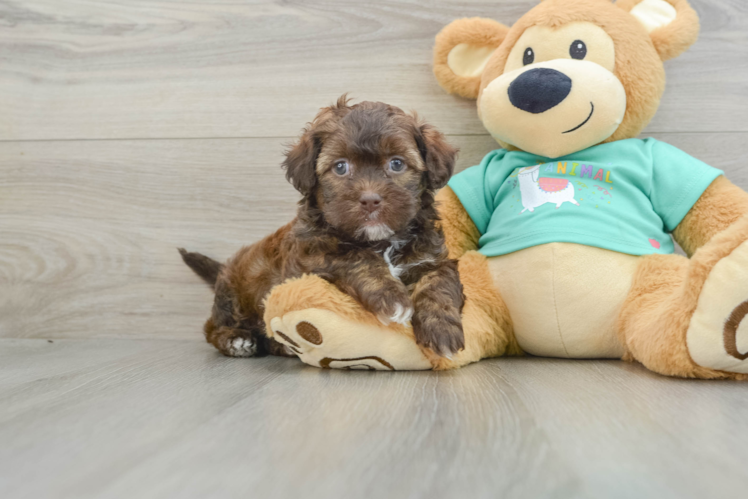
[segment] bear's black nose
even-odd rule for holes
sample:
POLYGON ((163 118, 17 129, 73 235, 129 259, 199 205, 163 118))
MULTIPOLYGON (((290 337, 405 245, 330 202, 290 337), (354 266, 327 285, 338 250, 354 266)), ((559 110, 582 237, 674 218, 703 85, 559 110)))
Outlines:
POLYGON ((564 74, 556 70, 548 68, 534 68, 522 74, 509 85, 508 92, 510 102, 519 109, 535 114, 542 113, 560 104, 570 93, 572 86, 572 80, 564 74))

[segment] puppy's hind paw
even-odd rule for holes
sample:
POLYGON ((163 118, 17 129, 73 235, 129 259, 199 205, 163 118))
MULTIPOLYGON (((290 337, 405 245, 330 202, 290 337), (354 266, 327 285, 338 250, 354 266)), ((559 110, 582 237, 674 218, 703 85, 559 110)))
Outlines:
POLYGON ((256 355, 258 351, 257 343, 254 340, 241 337, 236 337, 227 340, 224 353, 232 357, 252 357, 256 355))

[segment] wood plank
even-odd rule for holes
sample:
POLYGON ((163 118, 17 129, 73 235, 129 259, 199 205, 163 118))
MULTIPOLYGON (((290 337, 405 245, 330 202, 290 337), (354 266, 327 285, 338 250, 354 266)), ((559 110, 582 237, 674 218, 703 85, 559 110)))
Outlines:
MULTIPOLYGON (((425 7, 417 2, 371 2, 318 0, 311 2, 230 1, 217 3, 205 1, 171 2, 167 0, 91 2, 84 0, 31 0, 0 3, 0 18, 5 21, 0 40, 0 140, 124 138, 291 137, 321 108, 346 91, 358 99, 380 100, 417 111, 450 134, 484 134, 472 102, 446 95, 438 86, 431 72, 431 51, 435 34, 445 25, 458 17, 487 16, 512 24, 538 0, 476 1, 441 0, 425 7)), ((701 40, 683 57, 667 63, 669 88, 649 132, 687 132, 748 131, 748 8, 743 0, 692 0, 703 21, 701 40)))
POLYGON ((199 338, 201 325, 211 309, 212 293, 180 261, 176 248, 183 245, 225 259, 244 244, 253 242, 293 217, 298 197, 279 171, 282 147, 280 140, 150 141, 12 143, 0 144, 0 170, 6 173, 0 182, 0 283, 0 336, 69 337, 86 330, 86 336, 113 336, 199 338))
POLYGON ((0 339, 0 495, 7 497, 569 497, 741 497, 748 484, 743 465, 748 458, 748 437, 746 430, 748 383, 680 381, 654 375, 637 365, 611 361, 575 361, 532 358, 491 360, 453 372, 382 373, 322 371, 288 359, 228 359, 197 342, 114 340, 59 341, 0 339))
POLYGON ((573 366, 558 360, 538 363, 533 360, 516 360, 510 367, 502 363, 502 369, 530 412, 537 417, 538 426, 552 439, 554 451, 559 451, 575 470, 584 471, 585 480, 584 497, 650 498, 667 497, 693 498, 708 497, 739 497, 745 495, 748 477, 742 464, 746 440, 745 423, 748 411, 744 402, 748 394, 748 384, 674 379, 657 375, 636 364, 576 361, 573 366))
MULTIPOLYGON (((152 338, 201 339, 201 324, 211 311, 212 292, 182 264, 175 247, 184 246, 224 260, 242 245, 252 243, 292 218, 298 194, 286 183, 279 166, 285 139, 38 142, 0 144, 0 291, 0 337, 33 338, 152 338)), ((741 159, 748 134, 662 134, 656 135, 725 170, 739 185, 748 189, 748 178, 741 159)), ((449 139, 461 148, 459 170, 476 163, 496 145, 489 136, 456 136, 449 139)))

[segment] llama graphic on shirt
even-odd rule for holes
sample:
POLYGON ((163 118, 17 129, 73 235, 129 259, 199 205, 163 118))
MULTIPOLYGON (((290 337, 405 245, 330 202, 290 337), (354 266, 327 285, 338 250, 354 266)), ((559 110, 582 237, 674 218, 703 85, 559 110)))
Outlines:
POLYGON ((575 199, 575 190, 573 184, 566 179, 544 177, 539 179, 539 173, 540 165, 532 167, 526 167, 519 170, 518 177, 523 209, 521 213, 527 211, 534 212, 535 208, 547 203, 551 203, 555 204, 557 210, 565 202, 570 202, 579 207, 579 203, 575 199))

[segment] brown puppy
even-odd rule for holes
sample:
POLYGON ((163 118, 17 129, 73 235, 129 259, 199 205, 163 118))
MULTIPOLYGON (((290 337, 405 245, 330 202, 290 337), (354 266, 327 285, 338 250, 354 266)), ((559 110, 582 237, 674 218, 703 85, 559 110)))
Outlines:
POLYGON ((453 171, 456 152, 438 131, 397 108, 383 103, 365 102, 349 107, 344 96, 335 105, 322 109, 288 153, 283 164, 288 179, 303 196, 296 219, 254 245, 243 248, 224 266, 204 256, 179 249, 186 264, 215 288, 216 295, 212 315, 205 325, 206 339, 225 355, 244 357, 266 354, 291 354, 285 347, 265 336, 264 300, 272 288, 286 280, 311 273, 324 278, 354 298, 386 324, 391 322, 406 323, 411 319, 417 343, 447 357, 464 347, 461 313, 464 298, 455 260, 449 260, 434 205, 434 191, 446 184, 453 171))

